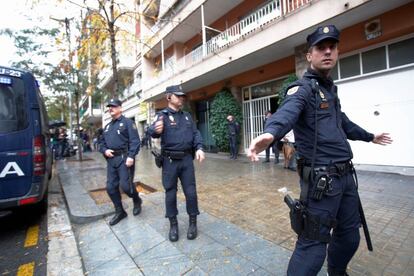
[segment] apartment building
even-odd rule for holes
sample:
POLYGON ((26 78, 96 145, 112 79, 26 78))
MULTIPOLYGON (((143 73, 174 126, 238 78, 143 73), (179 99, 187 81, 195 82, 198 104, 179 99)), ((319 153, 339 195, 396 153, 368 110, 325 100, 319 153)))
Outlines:
POLYGON ((338 85, 342 108, 353 121, 372 132, 390 132, 395 141, 393 145, 385 147, 359 142, 351 142, 355 157, 354 163, 402 166, 414 166, 414 129, 412 125, 414 102, 414 82, 410 81, 414 74, 414 2, 405 0, 384 1, 376 0, 215 0, 149 0, 141 2, 140 11, 143 16, 140 23, 142 92, 141 97, 147 103, 149 122, 155 112, 167 106, 162 93, 168 85, 181 84, 186 92, 195 118, 208 148, 214 148, 209 127, 209 106, 215 95, 226 86, 243 107, 243 127, 242 150, 247 148, 251 140, 263 131, 262 121, 265 110, 277 110, 277 93, 284 79, 291 74, 302 75, 307 66, 304 56, 306 36, 319 25, 334 24, 341 30, 340 59, 332 75, 338 85))

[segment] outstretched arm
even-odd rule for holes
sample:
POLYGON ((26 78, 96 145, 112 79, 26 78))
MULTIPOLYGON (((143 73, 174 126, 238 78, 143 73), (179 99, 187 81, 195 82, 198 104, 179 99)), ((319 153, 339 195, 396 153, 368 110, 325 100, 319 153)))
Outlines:
POLYGON ((376 144, 383 145, 391 144, 393 141, 389 135, 389 133, 382 133, 378 134, 374 134, 374 139, 371 141, 376 144))
POLYGON ((269 133, 265 133, 261 135, 252 140, 248 150, 247 155, 251 161, 259 161, 258 154, 264 150, 273 142, 274 138, 275 137, 271 134, 269 133))

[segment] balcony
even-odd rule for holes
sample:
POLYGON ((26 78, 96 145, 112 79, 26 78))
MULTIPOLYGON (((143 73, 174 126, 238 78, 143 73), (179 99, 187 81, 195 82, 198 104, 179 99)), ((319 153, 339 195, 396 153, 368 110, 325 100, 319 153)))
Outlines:
MULTIPOLYGON (((383 1, 379 0, 339 0, 335 1, 323 0, 275 0, 251 13, 246 17, 217 35, 182 58, 172 57, 163 66, 164 70, 149 72, 143 84, 143 100, 156 100, 162 97, 162 93, 166 86, 180 83, 185 91, 191 91, 225 80, 242 73, 282 59, 294 56, 296 46, 304 45, 309 31, 322 24, 334 24, 341 30, 409 2, 409 0, 383 1)), ((179 38, 178 29, 173 33, 179 38)))
POLYGON ((169 61, 169 66, 164 70, 156 72, 154 76, 146 85, 146 89, 153 87, 178 74, 192 67, 206 59, 230 47, 234 44, 245 39, 252 34, 259 31, 265 27, 270 23, 298 10, 315 0, 275 0, 270 2, 266 5, 256 10, 234 25, 215 36, 208 41, 180 59, 169 61))

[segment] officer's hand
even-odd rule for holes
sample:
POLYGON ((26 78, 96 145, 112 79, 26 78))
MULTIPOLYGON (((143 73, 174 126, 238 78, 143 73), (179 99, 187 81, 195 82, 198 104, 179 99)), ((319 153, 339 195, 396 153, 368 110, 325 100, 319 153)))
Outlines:
POLYGON ((114 151, 110 149, 107 149, 104 154, 105 154, 106 157, 111 158, 114 156, 113 153, 114 151))
POLYGON ((197 159, 200 163, 205 159, 205 155, 203 151, 203 150, 200 149, 196 151, 196 161, 197 159))
POLYGON ((249 157, 251 161, 259 161, 258 154, 264 150, 273 142, 274 138, 275 137, 271 134, 269 133, 265 133, 261 135, 252 140, 252 141, 247 152, 248 159, 249 157))
POLYGON ((134 159, 130 157, 127 157, 126 161, 126 165, 127 167, 131 167, 134 163, 134 159))
POLYGON ((160 134, 163 132, 163 117, 161 114, 158 118, 158 119, 155 123, 154 127, 155 133, 160 134))
POLYGON ((389 133, 383 133, 379 134, 375 134, 374 139, 371 141, 376 144, 383 145, 391 144, 393 141, 389 135, 389 133))

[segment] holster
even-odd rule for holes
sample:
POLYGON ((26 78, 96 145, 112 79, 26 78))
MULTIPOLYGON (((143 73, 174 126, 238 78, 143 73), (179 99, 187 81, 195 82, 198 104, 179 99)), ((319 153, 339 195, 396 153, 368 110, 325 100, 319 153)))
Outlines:
POLYGON ((305 207, 299 200, 290 198, 290 195, 286 195, 284 199, 285 202, 288 206, 290 210, 289 214, 290 218, 291 227, 292 229, 298 236, 302 234, 304 230, 305 221, 306 215, 306 211, 305 207))
POLYGON ((150 152, 154 155, 155 159, 155 163, 158 168, 161 168, 163 164, 163 156, 159 153, 153 150, 150 152))

